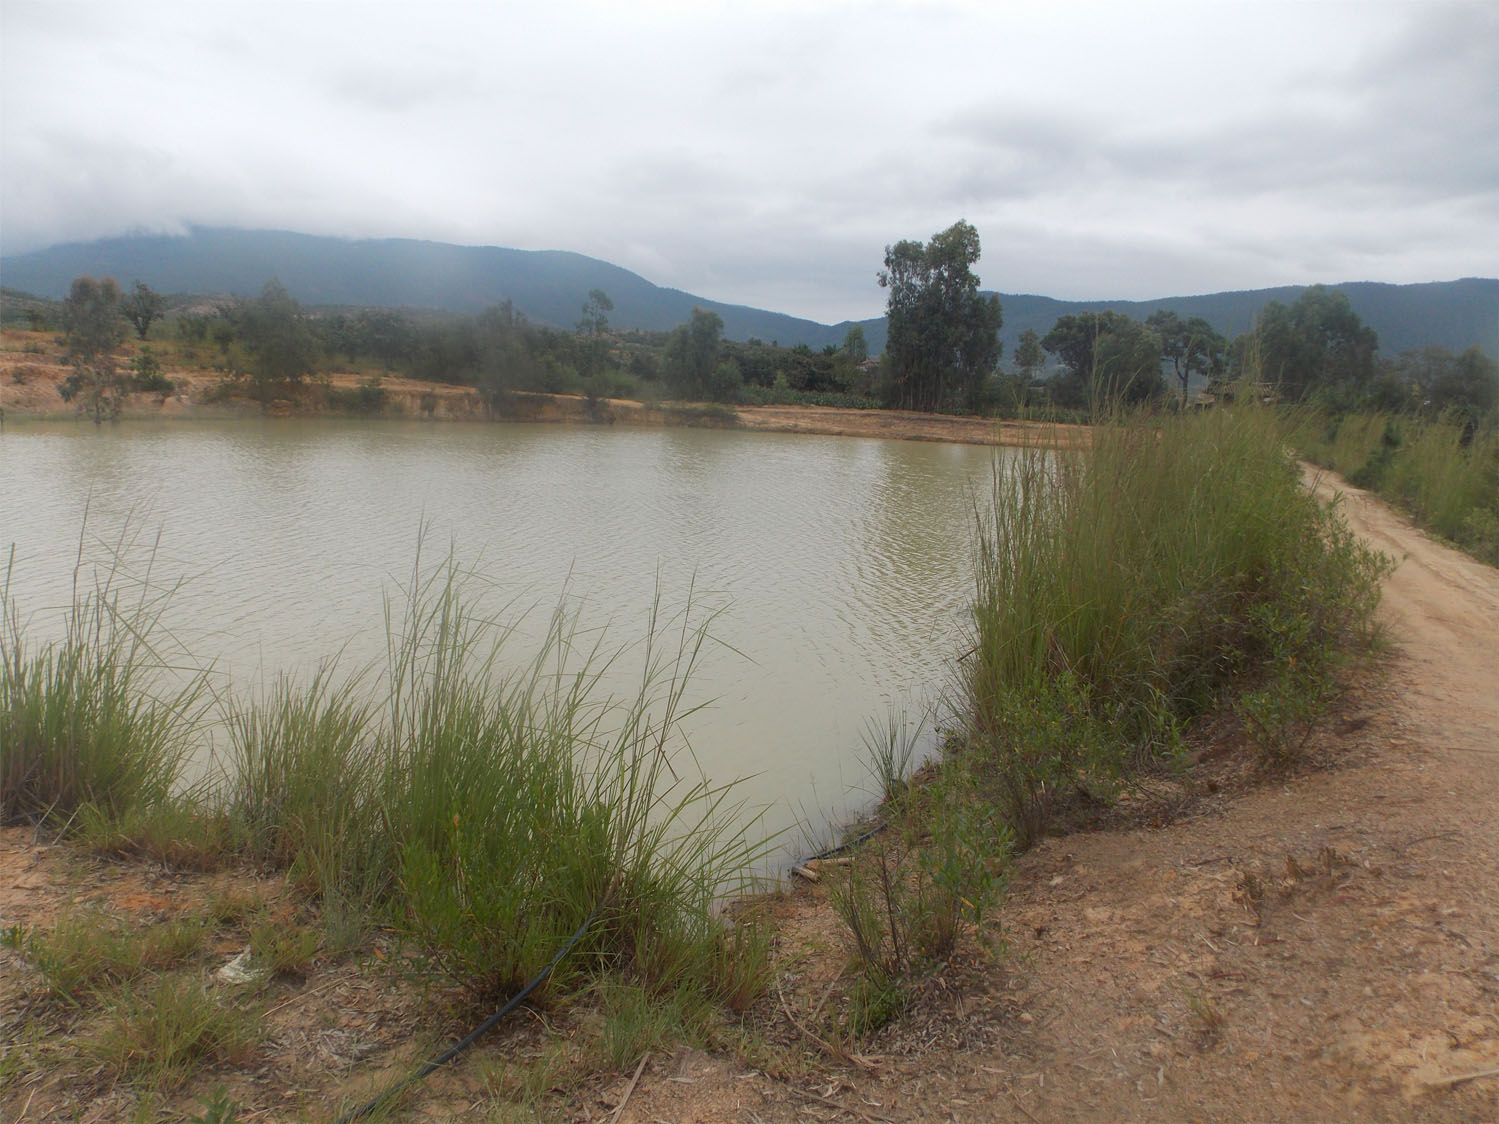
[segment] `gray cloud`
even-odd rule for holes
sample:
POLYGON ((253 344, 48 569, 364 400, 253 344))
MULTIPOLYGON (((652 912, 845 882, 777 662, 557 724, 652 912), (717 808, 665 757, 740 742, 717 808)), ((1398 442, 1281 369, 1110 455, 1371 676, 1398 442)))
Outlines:
POLYGON ((872 281, 887 242, 928 235, 965 216, 981 230, 985 285, 1075 297, 1135 297, 1312 280, 1423 280, 1494 271, 1499 244, 1499 12, 1487 5, 1109 4, 1034 9, 955 0, 713 7, 663 2, 624 9, 581 1, 539 6, 238 3, 7 3, 0 35, 0 200, 6 253, 64 240, 199 223, 278 227, 352 236, 407 236, 587 252, 703 295, 828 319, 877 314, 883 297, 872 281))

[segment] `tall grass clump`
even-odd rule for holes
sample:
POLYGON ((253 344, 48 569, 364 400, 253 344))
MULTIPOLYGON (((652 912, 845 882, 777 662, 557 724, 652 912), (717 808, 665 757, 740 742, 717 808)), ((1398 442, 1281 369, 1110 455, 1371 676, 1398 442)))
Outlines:
POLYGON ((230 703, 225 720, 231 742, 224 811, 238 838, 238 849, 250 859, 288 870, 313 893, 360 901, 374 899, 384 831, 376 798, 379 764, 373 706, 360 695, 358 677, 340 683, 335 681, 335 664, 325 662, 305 685, 280 675, 256 699, 230 703))
POLYGON ((411 595, 399 624, 392 627, 391 682, 382 806, 391 836, 404 921, 438 967, 479 997, 511 991, 537 972, 584 921, 593 917, 584 957, 575 958, 558 973, 563 982, 593 962, 626 973, 654 991, 696 985, 713 994, 735 990, 735 980, 719 976, 721 944, 734 936, 714 913, 721 895, 741 887, 760 851, 732 822, 726 790, 678 773, 686 684, 706 635, 705 626, 653 616, 639 658, 643 669, 634 695, 621 700, 604 695, 603 681, 622 653, 605 654, 600 635, 580 632, 575 615, 558 608, 534 657, 517 670, 503 671, 499 659, 510 630, 472 614, 450 569, 411 595))
POLYGON ((587 921, 587 937, 553 975, 551 987, 607 973, 626 977, 655 994, 685 987, 735 1006, 764 984, 765 942, 718 915, 723 897, 746 888, 764 853, 723 788, 703 780, 680 730, 692 668, 709 634, 688 605, 679 616, 653 613, 642 647, 606 651, 602 631, 585 632, 564 600, 550 617, 529 659, 512 659, 519 621, 480 612, 471 591, 476 578, 452 561, 425 573, 419 554, 407 591, 387 611, 387 657, 383 680, 369 671, 340 683, 327 663, 306 684, 279 677, 257 698, 230 706, 226 718, 232 744, 222 808, 240 854, 289 873, 328 911, 383 921, 405 932, 433 968, 482 1001, 513 992, 539 972, 587 921), (641 667, 633 694, 611 694, 626 661, 641 667))
POLYGON ((5 822, 45 823, 59 827, 71 824, 85 811, 105 820, 167 804, 196 730, 206 692, 206 679, 200 672, 184 673, 167 665, 153 642, 161 636, 159 606, 144 593, 135 603, 123 602, 108 577, 93 589, 81 588, 77 580, 62 639, 35 644, 24 637, 19 611, 9 594, 11 566, 0 592, 0 818, 5 822))
POLYGON ((1490 564, 1499 565, 1499 434, 1491 424, 1477 427, 1458 417, 1435 419, 1378 413, 1336 415, 1312 411, 1295 419, 1291 440, 1308 458, 1345 476, 1351 483, 1381 494, 1422 524, 1490 564))
POLYGON ((963 755, 995 795, 1022 845, 1042 831, 1056 799, 1074 788, 1106 784, 1136 767, 1175 754, 1183 724, 1245 690, 1273 684, 1275 692, 1296 694, 1332 676, 1341 652, 1370 638, 1383 561, 1357 541, 1338 516, 1301 487, 1278 421, 1271 412, 1243 406, 1199 415, 1123 418, 1095 427, 1090 451, 1075 453, 1023 450, 996 473, 990 503, 981 518, 971 653, 961 662, 957 701, 963 755))

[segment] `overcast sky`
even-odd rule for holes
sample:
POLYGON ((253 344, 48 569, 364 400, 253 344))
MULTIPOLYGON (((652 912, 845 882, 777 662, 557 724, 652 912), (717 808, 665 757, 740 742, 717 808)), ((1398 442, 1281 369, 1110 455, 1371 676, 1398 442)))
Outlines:
POLYGON ((1071 298, 1142 298, 1315 281, 1424 281, 1499 274, 1499 3, 969 3, 711 2, 335 3, 0 0, 0 243, 7 254, 132 230, 179 231, 189 224, 276 228, 353 237, 394 236, 589 253, 698 295, 831 321, 880 314, 884 298, 874 281, 887 242, 928 236, 963 217, 977 226, 985 252, 977 270, 985 287, 1071 298))

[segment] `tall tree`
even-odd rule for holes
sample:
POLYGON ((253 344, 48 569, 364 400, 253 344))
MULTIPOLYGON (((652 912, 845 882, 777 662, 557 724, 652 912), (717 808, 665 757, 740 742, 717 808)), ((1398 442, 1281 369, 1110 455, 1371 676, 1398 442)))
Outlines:
POLYGON ((259 298, 236 309, 236 333, 243 341, 251 356, 251 370, 256 394, 263 402, 268 401, 278 388, 297 385, 315 369, 318 356, 317 340, 299 304, 278 281, 273 280, 266 283, 259 298))
POLYGON ((1163 309, 1152 314, 1145 323, 1160 339, 1163 358, 1170 362, 1179 385, 1182 407, 1186 408, 1190 381, 1193 375, 1208 377, 1222 374, 1226 362, 1227 340, 1202 317, 1194 317, 1184 320, 1175 311, 1163 309))
POLYGON ((1025 409, 1031 396, 1032 389, 1045 362, 1045 353, 1039 336, 1035 330, 1027 329, 1019 336, 1013 362, 1015 372, 1002 379, 1003 408, 1009 412, 1017 412, 1025 409))
POLYGON ((842 350, 846 353, 849 360, 856 365, 864 362, 868 357, 868 345, 862 325, 857 323, 851 325, 847 330, 842 350))
POLYGON ((1027 382, 1034 381, 1045 361, 1045 353, 1038 333, 1033 329, 1026 329, 1019 337, 1014 358, 1015 369, 1025 376, 1027 382))
POLYGON ((716 313, 695 308, 688 322, 677 327, 668 338, 663 359, 663 372, 671 392, 677 397, 692 400, 706 400, 720 397, 718 382, 723 321, 716 313))
POLYGON ((1480 419, 1499 410, 1499 365, 1474 344, 1457 356, 1439 345, 1403 352, 1396 360, 1384 362, 1376 384, 1387 378, 1401 388, 1399 393, 1377 404, 1387 408, 1417 407, 1433 416, 1451 412, 1467 418, 1480 419))
POLYGON ((582 307, 582 316, 577 325, 581 363, 581 373, 592 391, 592 381, 602 371, 607 355, 607 333, 609 328, 608 313, 613 311, 614 304, 605 291, 599 288, 590 289, 587 300, 582 307))
POLYGON ((149 288, 144 282, 136 281, 132 290, 120 303, 119 310, 136 329, 139 339, 145 341, 152 322, 162 318, 166 305, 166 298, 149 288))
POLYGON ((982 297, 972 267, 981 255, 979 236, 973 225, 961 220, 924 244, 906 239, 886 248, 883 270, 877 275, 880 286, 888 289, 886 361, 890 369, 890 404, 902 409, 935 410, 962 404, 976 404, 999 358, 1002 311, 997 296, 982 297))
POLYGON ((95 279, 87 275, 74 278, 62 312, 62 320, 72 372, 59 389, 65 400, 80 399, 79 407, 91 413, 96 424, 118 415, 121 388, 115 361, 115 352, 125 339, 126 325, 119 313, 121 293, 113 278, 95 279))
POLYGON ((1283 398, 1298 402, 1319 391, 1339 391, 1360 396, 1373 377, 1378 340, 1375 332, 1364 324, 1342 291, 1315 284, 1304 291, 1290 306, 1273 301, 1263 310, 1254 332, 1235 341, 1237 374, 1257 378, 1276 387, 1283 398))
POLYGON ((1114 310, 1061 316, 1040 343, 1046 352, 1056 355, 1068 371, 1054 386, 1054 396, 1059 404, 1107 410, 1118 404, 1140 404, 1159 397, 1164 387, 1161 375, 1162 346, 1158 335, 1135 319, 1114 310))

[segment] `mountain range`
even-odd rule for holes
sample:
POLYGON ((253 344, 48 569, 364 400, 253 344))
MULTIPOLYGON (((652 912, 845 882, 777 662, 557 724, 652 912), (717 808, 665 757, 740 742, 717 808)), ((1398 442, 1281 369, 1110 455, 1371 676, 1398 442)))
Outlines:
MULTIPOLYGON (((615 329, 668 330, 687 320, 695 306, 721 315, 727 337, 822 347, 842 342, 852 322, 828 324, 746 306, 729 304, 658 285, 620 266, 572 252, 465 246, 407 239, 350 240, 288 232, 195 227, 184 235, 135 235, 62 245, 0 258, 0 280, 5 287, 53 299, 63 298, 77 275, 113 276, 125 287, 139 280, 166 294, 254 296, 273 277, 306 306, 384 307, 472 313, 507 300, 533 321, 571 329, 591 288, 603 289, 615 304, 609 321, 615 329)), ((1436 344, 1457 352, 1477 343, 1490 355, 1499 355, 1499 278, 1466 278, 1453 281, 1399 285, 1357 281, 1339 285, 1363 320, 1376 330, 1385 354, 1436 344)), ((1293 302, 1304 286, 1288 285, 1275 288, 1133 301, 1064 301, 1038 295, 999 293, 1004 313, 1005 354, 1012 354, 1017 337, 1028 328, 1044 335, 1061 315, 1112 308, 1143 320, 1158 309, 1172 309, 1185 317, 1200 316, 1230 336, 1249 330, 1260 310, 1270 301, 1293 302)), ((884 318, 861 321, 871 353, 883 351, 886 335, 884 318)))

